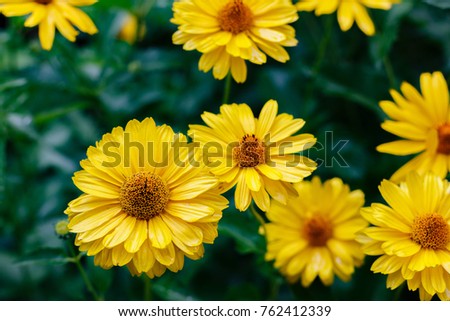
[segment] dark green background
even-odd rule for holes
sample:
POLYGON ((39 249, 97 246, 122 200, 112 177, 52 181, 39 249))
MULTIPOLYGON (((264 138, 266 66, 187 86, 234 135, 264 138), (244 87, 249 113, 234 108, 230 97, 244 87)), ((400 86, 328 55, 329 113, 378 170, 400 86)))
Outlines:
MULTIPOLYGON (((36 30, 23 27, 24 18, 7 19, 0 17, 0 300, 92 300, 75 265, 67 257, 67 248, 73 241, 57 238, 53 224, 66 217, 63 212, 68 202, 80 194, 70 179, 87 149, 115 126, 123 126, 133 118, 153 117, 158 124, 168 123, 177 131, 186 132, 190 123, 201 123, 200 115, 204 111, 218 112, 223 97, 224 82, 198 71, 199 52, 186 52, 171 43, 171 36, 176 29, 170 22, 172 1, 156 1, 147 15, 144 6, 154 1, 107 0, 85 9, 101 31, 95 36, 80 35, 74 45, 58 35, 51 52, 41 51, 36 30), (140 13, 148 31, 144 39, 133 47, 115 39, 125 10, 134 10, 140 13)), ((318 17, 311 13, 300 13, 300 19, 292 25, 297 29, 298 47, 288 49, 292 60, 284 64, 270 60, 264 66, 248 65, 248 79, 244 84, 232 86, 230 102, 249 104, 257 115, 268 98, 279 101, 279 110, 307 120, 303 132, 313 133, 325 148, 311 152, 310 158, 323 161, 315 173, 323 179, 339 176, 354 189, 362 189, 366 195, 366 205, 381 200, 377 188, 380 181, 389 176, 409 158, 376 153, 375 146, 394 139, 379 127, 385 117, 378 106, 378 101, 389 98, 389 88, 398 88, 403 80, 418 86, 420 73, 442 71, 447 78, 450 70, 450 0, 405 0, 390 11, 370 10, 378 32, 374 37, 366 37, 356 26, 344 33, 340 31, 335 14, 318 17), (339 150, 348 166, 340 166, 338 148, 332 149, 340 140, 349 142, 339 150)), ((290 287, 264 258, 265 240, 257 234, 258 224, 248 213, 239 213, 230 206, 219 225, 219 236, 213 246, 206 246, 206 256, 200 261, 187 261, 184 269, 176 274, 169 272, 150 283, 153 299, 174 300, 198 299, 203 300, 369 300, 418 299, 418 293, 391 291, 385 288, 385 276, 371 274, 370 265, 374 258, 369 257, 348 284, 336 280, 332 287, 327 288, 316 282, 307 290, 298 285, 290 287)), ((126 267, 105 271, 93 265, 92 258, 83 257, 82 263, 97 290, 108 300, 142 300, 147 290, 144 278, 131 277, 126 267)))

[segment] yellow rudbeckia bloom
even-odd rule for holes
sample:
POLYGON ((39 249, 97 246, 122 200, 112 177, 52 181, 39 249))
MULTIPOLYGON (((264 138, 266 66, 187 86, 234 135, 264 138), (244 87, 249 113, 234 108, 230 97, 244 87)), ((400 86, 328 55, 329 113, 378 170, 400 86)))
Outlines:
POLYGON ((25 22, 25 27, 34 27, 39 25, 39 38, 43 49, 50 50, 53 45, 55 34, 55 28, 69 41, 74 42, 78 33, 74 26, 83 32, 93 35, 98 32, 97 28, 89 17, 81 10, 76 7, 81 6, 86 6, 94 4, 98 0, 0 0, 0 11, 7 17, 30 15, 25 22))
POLYGON ((314 177, 311 181, 304 181, 294 184, 299 196, 290 198, 286 205, 273 201, 267 214, 268 222, 265 227, 267 242, 267 252, 265 257, 267 261, 275 260, 274 265, 290 282, 296 282, 300 279, 303 286, 308 287, 318 276, 325 286, 329 286, 334 282, 334 274, 344 281, 349 281, 356 267, 362 264, 364 256, 361 246, 355 239, 357 233, 368 225, 367 221, 361 217, 359 212, 364 203, 364 195, 361 190, 350 191, 349 186, 344 184, 340 178, 334 178, 326 181, 322 184, 318 177, 314 177))
POLYGON ((366 8, 372 8, 376 9, 389 10, 393 4, 401 2, 399 0, 301 0, 295 4, 299 11, 314 11, 317 16, 324 14, 330 14, 337 11, 337 16, 339 25, 342 31, 346 31, 350 29, 356 20, 358 26, 366 35, 371 36, 375 34, 375 27, 370 17, 366 8))
POLYGON ((386 131, 398 136, 403 139, 382 144, 377 147, 377 151, 400 156, 418 154, 394 173, 390 179, 399 182, 411 171, 416 171, 422 174, 431 171, 444 179, 450 170, 450 114, 449 91, 446 81, 441 72, 423 73, 420 78, 421 94, 411 85, 405 82, 400 87, 402 94, 394 90, 390 91, 393 101, 380 101, 380 107, 391 119, 384 121, 381 127, 386 131))
POLYGON ((95 146, 91 146, 87 152, 87 159, 81 161, 82 170, 74 174, 73 182, 84 193, 69 203, 66 213, 69 218, 68 230, 76 234, 75 244, 90 256, 94 256, 94 263, 105 269, 126 265, 133 275, 145 273, 151 278, 162 275, 168 269, 175 273, 183 268, 185 257, 195 260, 200 259, 204 253, 203 243, 212 244, 217 236, 217 223, 222 215, 222 210, 227 207, 228 201, 219 194, 217 179, 207 171, 200 161, 196 162, 192 159, 194 149, 187 142, 186 136, 174 133, 168 125, 157 126, 151 117, 141 122, 134 120, 130 121, 125 128, 117 127, 103 137, 95 146))
POLYGON ((267 55, 280 62, 285 62, 289 60, 289 55, 283 47, 296 46, 298 42, 295 38, 295 29, 288 25, 298 19, 297 11, 291 1, 281 0, 180 0, 173 3, 174 18, 170 21, 179 26, 173 37, 174 44, 182 44, 184 50, 197 50, 202 53, 199 63, 199 70, 207 72, 213 68, 213 76, 217 79, 222 79, 230 72, 237 83, 245 82, 247 74, 246 60, 259 65, 266 63, 267 55))
POLYGON ((267 211, 271 205, 269 195, 280 202, 286 204, 288 195, 298 195, 290 184, 301 180, 305 177, 310 175, 316 168, 316 163, 306 157, 296 154, 311 147, 316 142, 316 138, 310 134, 301 134, 292 136, 304 126, 305 121, 301 119, 294 119, 292 115, 284 114, 277 115, 278 105, 276 101, 270 99, 261 110, 259 118, 255 118, 251 108, 245 104, 221 105, 219 115, 208 112, 203 113, 202 118, 208 126, 196 125, 190 125, 188 133, 195 143, 199 143, 203 151, 210 170, 222 183, 221 187, 225 192, 235 186, 235 207, 241 211, 245 211, 253 199, 258 207, 263 211, 267 211))
POLYGON ((420 175, 412 171, 400 185, 384 180, 380 185, 379 189, 387 205, 375 203, 360 212, 373 226, 366 228, 358 239, 364 245, 363 249, 367 255, 380 256, 372 265, 371 270, 376 273, 387 274, 387 287, 393 289, 398 288, 406 280, 409 290, 414 291, 418 289, 421 300, 430 300, 435 294, 442 300, 450 300, 450 186, 449 182, 431 173, 420 175))

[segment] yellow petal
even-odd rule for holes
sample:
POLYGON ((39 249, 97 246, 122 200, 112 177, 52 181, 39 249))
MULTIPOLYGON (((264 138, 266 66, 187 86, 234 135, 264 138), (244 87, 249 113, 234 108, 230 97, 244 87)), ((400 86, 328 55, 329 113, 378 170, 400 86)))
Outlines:
POLYGON ((123 245, 121 245, 115 247, 111 249, 112 255, 112 257, 111 255, 113 265, 118 266, 123 266, 127 264, 132 260, 133 256, 133 254, 126 251, 123 247, 123 245))
POLYGON ((281 42, 285 40, 286 39, 286 35, 284 33, 276 31, 277 30, 266 28, 252 28, 251 31, 253 34, 261 38, 271 42, 281 42))
POLYGON ((317 5, 316 12, 315 10, 316 15, 329 14, 334 12, 338 9, 337 8, 341 1, 339 0, 329 0, 325 1, 319 1, 317 5))
POLYGON ((125 250, 129 252, 130 253, 134 253, 138 252, 141 247, 148 237, 147 222, 144 220, 136 220, 136 224, 135 224, 133 232, 130 235, 125 242, 124 245, 125 250))
POLYGON ((395 141, 379 145, 376 149, 380 152, 385 153, 401 156, 418 153, 423 151, 426 147, 425 141, 398 140, 399 141, 395 141))
POLYGON ((256 125, 255 136, 264 138, 265 135, 268 134, 273 124, 277 114, 278 110, 278 105, 277 101, 271 99, 271 100, 267 101, 263 107, 259 115, 256 125))
POLYGON ((133 217, 131 216, 127 216, 114 230, 114 231, 104 237, 104 239, 103 244, 108 248, 112 248, 122 243, 129 237, 133 230, 137 220, 133 217))
POLYGON ((247 75, 247 67, 245 62, 244 59, 237 57, 231 57, 231 62, 230 60, 231 68, 231 73, 233 77, 234 80, 238 83, 242 83, 246 81, 247 75))
POLYGON ((194 179, 192 179, 185 183, 175 187, 170 192, 170 200, 187 200, 192 199, 218 185, 218 182, 216 178, 212 176, 207 176, 203 175, 194 179))
POLYGON ((119 214, 122 210, 120 206, 116 205, 112 205, 106 204, 106 206, 98 207, 74 216, 70 220, 68 226, 71 232, 78 233, 94 229, 103 224, 111 220, 119 214))
POLYGON ((251 134, 255 132, 255 118, 251 109, 247 104, 239 104, 237 108, 238 116, 238 120, 240 123, 245 133, 250 134, 251 134))
POLYGON ((161 249, 168 247, 172 241, 172 234, 170 230, 160 216, 156 216, 148 220, 148 236, 151 243, 153 247, 161 249))
MULTIPOLYGON (((152 249, 155 257, 157 261, 163 265, 168 266, 174 263, 175 259, 175 249, 173 243, 169 243, 167 247, 163 249, 155 248, 152 249)), ((155 266, 153 267, 156 267, 156 263, 155 266)))
POLYGON ((194 222, 198 220, 214 214, 214 208, 200 203, 194 202, 169 202, 167 205, 165 210, 171 215, 179 218, 187 222, 194 222))
POLYGON ((342 31, 346 31, 350 29, 354 22, 353 7, 352 9, 353 3, 354 2, 342 2, 338 9, 338 19, 339 25, 342 31))
POLYGON ((214 64, 213 69, 213 74, 214 78, 221 80, 222 79, 227 75, 230 69, 230 55, 224 50, 220 51, 222 52, 218 52, 218 56, 217 59, 214 64))
POLYGON ((155 262, 155 258, 153 253, 151 249, 151 244, 147 241, 140 247, 139 251, 134 254, 133 259, 133 263, 138 273, 146 272, 152 268, 155 262))
POLYGON ((45 7, 46 6, 36 6, 32 13, 27 19, 24 24, 27 27, 33 27, 37 25, 46 17, 47 11, 45 7))
POLYGON ((244 172, 240 171, 238 178, 238 182, 236 187, 235 196, 235 204, 237 209, 241 211, 245 211, 249 206, 251 201, 251 196, 250 191, 247 186, 246 179, 245 175, 244 177, 244 172))
POLYGON ((356 20, 355 18, 357 24, 359 27, 366 35, 371 36, 375 34, 375 27, 371 19, 368 14, 367 9, 358 3, 353 4, 353 9, 355 16, 356 20))
POLYGON ((60 33, 67 39, 72 42, 74 42, 78 33, 72 26, 58 11, 54 11, 53 18, 54 16, 55 24, 60 33))
POLYGON ((168 215, 162 215, 162 219, 167 225, 171 231, 173 235, 177 235, 175 236, 188 246, 197 246, 201 244, 203 239, 203 235, 201 229, 178 218, 168 215))
POLYGON ((245 168, 240 171, 242 171, 246 181, 247 187, 252 191, 259 191, 261 187, 261 179, 257 171, 253 168, 245 168))
POLYGON ((41 6, 34 2, 29 2, 27 3, 5 3, 1 5, 1 11, 6 17, 21 16, 26 15, 32 13, 37 7, 41 6))
POLYGON ((82 191, 88 194, 101 198, 114 199, 118 199, 119 195, 119 187, 108 182, 91 175, 85 171, 79 171, 74 174, 73 181, 76 186, 82 191))
POLYGON ((389 181, 383 180, 380 185, 379 189, 383 197, 392 208, 400 215, 404 217, 407 221, 412 223, 414 219, 415 215, 415 209, 413 204, 411 200, 406 193, 393 183, 389 181))
POLYGON ((103 237, 110 232, 117 226, 126 218, 127 218, 127 215, 123 213, 120 214, 115 216, 111 219, 107 221, 103 224, 91 230, 87 230, 86 232, 82 232, 78 234, 78 238, 84 242, 90 242, 98 239, 103 237))
POLYGON ((75 7, 70 6, 60 2, 57 3, 61 7, 61 11, 65 15, 63 16, 82 31, 89 34, 94 34, 98 32, 98 30, 88 15, 81 10, 75 7))
POLYGON ((55 33, 55 29, 54 20, 49 17, 47 19, 43 19, 39 25, 39 36, 42 48, 45 50, 50 50, 52 47, 54 41, 55 33))
POLYGON ((268 210, 270 206, 270 199, 268 194, 264 188, 262 188, 258 191, 255 191, 257 192, 251 190, 251 195, 256 204, 261 210, 265 212, 268 211, 268 210))

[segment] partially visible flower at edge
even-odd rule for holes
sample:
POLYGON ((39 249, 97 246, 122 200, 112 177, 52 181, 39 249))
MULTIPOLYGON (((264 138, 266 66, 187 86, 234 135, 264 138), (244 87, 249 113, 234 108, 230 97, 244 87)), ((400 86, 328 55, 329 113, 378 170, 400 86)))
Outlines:
POLYGON ((342 31, 346 31, 350 29, 356 20, 358 26, 366 35, 371 36, 375 34, 375 27, 367 11, 366 7, 376 9, 388 10, 391 9, 392 5, 400 2, 400 0, 380 0, 376 1, 372 0, 301 0, 295 4, 299 11, 314 11, 317 16, 325 14, 330 14, 336 11, 339 25, 342 31))
POLYGON ((320 179, 316 176, 310 181, 303 181, 293 185, 300 196, 290 198, 286 205, 273 201, 269 210, 266 214, 269 221, 265 226, 267 242, 267 252, 265 257, 267 261, 275 260, 274 265, 292 284, 300 279, 303 287, 308 287, 318 276, 324 285, 329 286, 334 282, 334 275, 344 281, 349 281, 355 269, 363 263, 364 255, 360 245, 355 239, 356 233, 368 226, 368 222, 361 216, 359 212, 364 203, 364 193, 360 190, 350 191, 349 186, 343 183, 340 178, 334 178, 326 181, 322 184, 320 179))
POLYGON ((137 16, 133 13, 125 12, 121 24, 121 26, 117 35, 117 38, 126 42, 131 45, 143 38, 146 32, 146 28, 144 24, 139 25, 139 20, 137 16))
POLYGON ((76 7, 81 6, 86 6, 94 4, 98 0, 0 0, 0 12, 8 17, 30 15, 26 20, 24 25, 27 27, 34 27, 39 25, 39 38, 43 49, 50 50, 53 45, 55 34, 55 28, 67 39, 73 43, 76 39, 78 32, 73 26, 77 27, 81 31, 92 35, 98 32, 97 28, 87 14, 76 7))
POLYGON ((240 83, 245 82, 247 75, 246 60, 259 65, 266 63, 267 55, 280 62, 285 62, 289 60, 289 55, 284 47, 296 46, 298 42, 295 37, 295 29, 288 25, 298 19, 297 11, 291 1, 281 0, 263 0, 259 1, 245 0, 182 0, 174 2, 173 7, 174 15, 171 22, 179 26, 173 37, 173 43, 183 45, 183 50, 196 50, 202 53, 199 63, 199 70, 206 72, 212 69, 214 78, 222 79, 230 72, 236 82, 240 83))
POLYGON ((421 174, 431 171, 444 179, 450 170, 450 110, 448 86, 444 77, 440 71, 432 73, 423 73, 420 78, 421 94, 411 85, 405 82, 400 86, 403 96, 395 90, 390 91, 394 101, 380 101, 380 108, 393 120, 387 120, 382 123, 383 129, 404 139, 378 145, 377 150, 381 152, 401 156, 420 153, 405 164, 392 175, 391 180, 399 182, 411 171, 416 171, 421 174))
POLYGON ((204 255, 203 243, 212 244, 217 236, 217 224, 222 216, 222 210, 227 207, 228 201, 219 193, 217 179, 202 166, 194 166, 189 161, 191 155, 187 137, 181 134, 175 134, 168 125, 157 126, 152 118, 147 118, 141 122, 134 120, 130 121, 125 128, 117 127, 107 134, 94 146, 89 147, 86 159, 80 162, 83 169, 74 174, 73 182, 84 193, 69 203, 66 213, 69 218, 69 231, 76 234, 75 244, 89 256, 94 256, 94 263, 106 269, 116 266, 126 266, 134 276, 145 272, 150 278, 161 275, 168 269, 175 273, 183 268, 185 256, 196 261, 204 255), (178 149, 166 147, 184 143, 186 148, 178 149), (166 166, 158 166, 166 161, 166 166))
POLYGON ((380 256, 372 265, 371 270, 375 273, 381 273, 387 275, 386 288, 395 289, 407 281, 408 289, 414 291, 419 290, 420 300, 430 300, 435 294, 442 300, 450 300, 450 186, 449 182, 431 173, 420 175, 416 172, 412 172, 406 176, 405 181, 397 185, 391 181, 384 180, 379 187, 381 194, 388 205, 373 203, 370 207, 362 209, 361 213, 373 226, 366 228, 357 238, 363 245, 364 252, 368 255, 380 256))
POLYGON ((201 117, 207 126, 199 125, 189 125, 188 135, 203 148, 211 148, 213 144, 220 149, 219 155, 209 157, 207 161, 209 170, 219 179, 224 192, 236 186, 234 201, 237 209, 244 211, 248 208, 253 198, 258 207, 264 211, 268 211, 270 204, 270 197, 286 205, 288 195, 298 195, 290 184, 300 181, 311 174, 316 168, 316 163, 304 156, 296 154, 309 148, 316 142, 316 138, 310 134, 301 134, 292 136, 304 126, 305 121, 301 119, 294 119, 292 115, 284 114, 277 115, 278 109, 278 103, 273 100, 268 100, 262 109, 258 118, 255 117, 250 107, 244 104, 221 105, 219 114, 204 112, 201 117))

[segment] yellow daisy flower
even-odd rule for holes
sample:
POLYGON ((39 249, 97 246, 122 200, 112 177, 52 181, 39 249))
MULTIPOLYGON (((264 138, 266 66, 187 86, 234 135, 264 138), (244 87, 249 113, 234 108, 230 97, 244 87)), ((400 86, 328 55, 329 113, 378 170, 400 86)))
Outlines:
POLYGON ((295 29, 288 25, 298 19, 297 11, 291 1, 282 0, 181 0, 173 3, 174 16, 170 21, 179 26, 173 37, 174 44, 182 44, 184 50, 197 50, 202 53, 199 63, 199 70, 207 72, 213 68, 213 76, 217 79, 223 79, 230 70, 235 81, 239 83, 245 82, 247 75, 246 59, 255 64, 265 64, 267 55, 280 62, 285 62, 289 60, 289 55, 284 48, 296 46, 298 42, 295 38, 295 29))
POLYGON ((384 180, 381 184, 379 189, 388 206, 383 204, 375 203, 361 211, 362 215, 375 226, 366 228, 358 239, 363 244, 365 253, 369 255, 380 256, 372 265, 371 270, 376 273, 387 274, 387 288, 395 289, 406 280, 409 290, 415 291, 419 289, 420 300, 430 300, 436 293, 441 300, 450 300, 450 183, 431 173, 421 175, 412 171, 406 178, 405 182, 398 185, 390 181, 384 180))
POLYGON ((299 11, 314 11, 317 16, 324 14, 330 14, 337 11, 338 22, 342 31, 346 31, 350 29, 355 21, 360 29, 367 35, 371 36, 375 34, 375 27, 367 11, 366 7, 369 8, 388 10, 392 7, 392 4, 400 3, 400 0, 301 0, 295 4, 299 11))
POLYGON ((187 144, 187 137, 181 134, 176 135, 168 125, 156 126, 152 118, 148 118, 141 122, 134 120, 130 121, 125 128, 119 127, 114 128, 111 133, 105 134, 100 142, 88 149, 87 158, 80 163, 83 169, 75 174, 73 178, 74 183, 84 194, 69 203, 66 213, 69 217, 69 230, 77 234, 75 244, 90 256, 95 256, 94 263, 108 270, 113 266, 127 266, 133 275, 145 273, 151 278, 162 275, 166 269, 176 272, 182 269, 185 256, 194 260, 201 258, 204 252, 203 243, 212 244, 217 235, 217 223, 221 216, 222 211, 227 205, 227 200, 218 193, 217 179, 198 163, 193 162, 191 145, 187 144))
POLYGON ((380 108, 393 120, 386 120, 382 125, 383 129, 404 139, 379 145, 376 149, 380 152, 398 155, 420 154, 408 162, 393 174, 391 179, 398 182, 404 178, 410 171, 416 171, 423 174, 430 170, 444 179, 450 169, 450 111, 448 86, 441 72, 432 73, 425 73, 421 75, 420 80, 422 95, 412 86, 406 82, 401 85, 403 96, 395 90, 390 91, 394 101, 380 101, 380 108))
POLYGON ((244 104, 221 105, 219 115, 207 112, 203 113, 202 119, 209 126, 195 125, 190 125, 189 136, 202 147, 210 170, 222 183, 221 188, 226 191, 235 186, 235 204, 237 209, 244 211, 248 208, 253 198, 258 207, 264 211, 268 211, 270 204, 269 195, 280 202, 286 203, 288 194, 297 195, 290 183, 299 182, 317 168, 316 164, 309 158, 295 154, 311 147, 316 141, 313 135, 309 134, 292 135, 301 129, 305 123, 302 119, 293 119, 293 116, 286 114, 277 115, 278 105, 276 101, 270 99, 262 109, 257 120, 249 106, 244 104))
POLYGON ((75 41, 78 32, 73 26, 77 27, 81 31, 92 35, 98 32, 97 28, 89 17, 81 10, 75 7, 82 6, 86 6, 94 4, 98 0, 0 0, 0 11, 7 17, 30 15, 25 22, 25 27, 34 27, 39 25, 39 36, 42 48, 49 51, 53 45, 56 27, 62 35, 71 42, 75 41))
POLYGON ((314 177, 311 182, 305 181, 294 184, 299 196, 288 200, 287 206, 273 200, 269 210, 266 214, 269 221, 266 225, 267 252, 265 257, 267 261, 275 260, 274 265, 290 282, 297 282, 301 277, 301 282, 304 287, 308 287, 318 276, 326 287, 333 283, 335 275, 344 281, 349 281, 354 271, 354 267, 362 264, 364 256, 360 245, 355 239, 355 234, 367 226, 367 221, 362 218, 359 212, 364 203, 364 194, 359 190, 352 191, 338 177, 326 181, 322 184, 318 177, 314 177))

